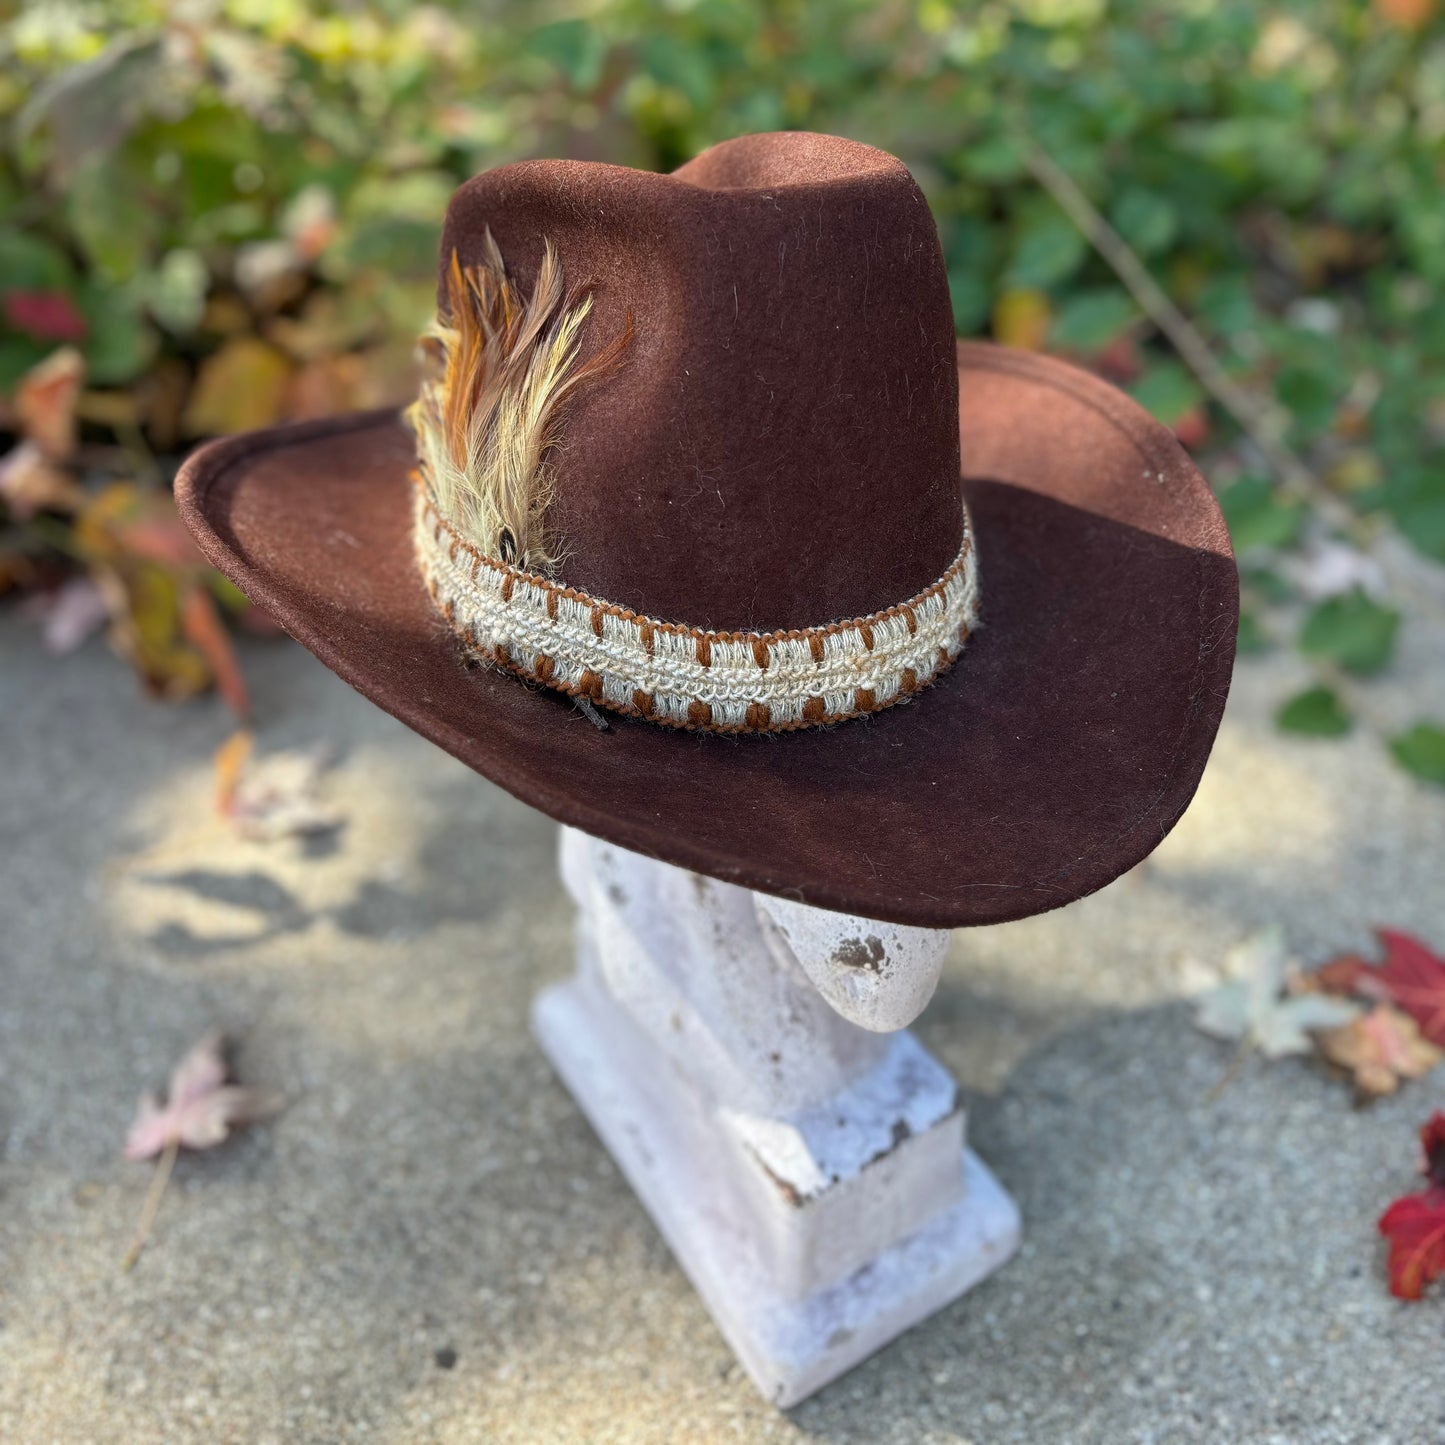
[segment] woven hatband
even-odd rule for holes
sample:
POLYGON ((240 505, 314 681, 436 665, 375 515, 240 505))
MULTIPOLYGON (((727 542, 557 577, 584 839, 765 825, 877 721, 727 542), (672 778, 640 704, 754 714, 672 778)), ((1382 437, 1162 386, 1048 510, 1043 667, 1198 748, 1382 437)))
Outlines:
POLYGON ((977 623, 979 594, 977 557, 967 513, 962 546, 954 561, 938 580, 907 600, 865 617, 813 627, 766 632, 720 632, 654 619, 487 556, 464 540, 433 503, 420 471, 415 472, 414 534, 418 558, 433 600, 472 657, 611 710, 679 727, 729 733, 788 730, 835 723, 906 701, 953 664, 977 623))

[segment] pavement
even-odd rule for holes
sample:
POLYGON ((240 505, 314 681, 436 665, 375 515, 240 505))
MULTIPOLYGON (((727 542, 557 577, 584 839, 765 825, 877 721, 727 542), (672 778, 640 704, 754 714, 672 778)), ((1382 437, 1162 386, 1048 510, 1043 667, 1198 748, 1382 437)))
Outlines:
MULTIPOLYGON (((1145 866, 1062 913, 958 935, 919 1036, 963 1081, 972 1139, 1024 1211, 1025 1247, 1000 1274, 788 1414, 764 1405, 529 1035, 525 1009, 535 989, 569 970, 569 910, 555 873, 555 827, 378 712, 289 642, 245 645, 263 751, 328 742, 339 754, 325 786, 348 822, 328 839, 250 843, 214 814, 210 757, 232 727, 217 703, 153 704, 99 641, 64 659, 49 658, 13 607, 0 619, 0 1439, 13 1445, 125 1442, 830 1442, 1001 1445, 1005 1442, 1331 1442, 1432 1445, 1445 1440, 1445 1290, 1412 1307, 1389 1298, 1374 1220, 1392 1196, 1415 1187, 1416 1129, 1445 1099, 1445 1070, 1368 1109, 1311 1061, 1249 1062, 1220 1090, 1232 1051, 1195 1031, 1186 997, 1251 927, 1280 922, 1303 961, 1367 944, 1370 924, 1390 923, 1445 945, 1445 795, 1399 773, 1369 729, 1338 743, 1291 740, 1272 729, 1271 711, 1304 675, 1287 649, 1242 663, 1214 759, 1188 816, 1145 866), (208 1154, 182 1156, 138 1267, 119 1268, 151 1171, 118 1154, 136 1100, 212 1024, 234 1039, 240 1078, 284 1091, 287 1111, 208 1154)), ((1445 712, 1445 573, 1420 567, 1399 657, 1367 704, 1385 728, 1445 712)))

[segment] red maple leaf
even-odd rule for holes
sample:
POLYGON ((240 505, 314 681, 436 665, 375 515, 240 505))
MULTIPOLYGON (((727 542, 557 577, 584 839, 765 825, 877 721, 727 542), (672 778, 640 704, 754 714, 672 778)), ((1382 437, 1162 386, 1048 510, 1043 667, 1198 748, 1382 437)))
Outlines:
POLYGON ((1360 970, 1355 981, 1355 990, 1360 994, 1392 1003, 1414 1018, 1425 1038, 1439 1046, 1445 1046, 1445 961, 1419 940, 1405 933, 1387 929, 1377 929, 1376 934, 1385 950, 1384 962, 1360 970))
POLYGON ((1424 1191, 1396 1199, 1379 1218, 1378 1229, 1389 1241, 1387 1265, 1391 1293, 1404 1300, 1419 1300, 1428 1283, 1445 1273, 1445 1113, 1436 1111, 1420 1132, 1424 1156, 1421 1170, 1428 1182, 1424 1191))

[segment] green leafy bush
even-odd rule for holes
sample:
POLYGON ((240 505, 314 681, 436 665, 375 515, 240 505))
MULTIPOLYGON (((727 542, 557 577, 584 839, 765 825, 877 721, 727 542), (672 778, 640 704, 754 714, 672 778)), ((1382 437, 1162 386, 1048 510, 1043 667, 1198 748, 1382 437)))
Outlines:
MULTIPOLYGON (((1244 556, 1252 617, 1280 602, 1273 560, 1311 528, 1310 499, 1278 484, 1029 165, 1036 146, 1072 179, 1205 338, 1232 379, 1287 420, 1284 441, 1363 527, 1388 519, 1428 555, 1445 557, 1445 32, 1431 0, 1004 0, 984 5, 858 0, 600 0, 571 7, 503 0, 486 7, 374 1, 338 8, 311 0, 117 0, 30 5, 0 30, 0 398, 60 343, 78 344, 88 369, 78 413, 92 434, 168 454, 200 435, 375 403, 408 390, 410 341, 429 312, 438 228, 451 188, 477 170, 531 154, 569 155, 667 169, 721 138, 772 127, 835 130, 899 153, 923 183, 941 227, 959 330, 1064 352, 1128 387, 1189 445, 1217 447, 1215 474, 1244 556)), ((1386 665, 1394 626, 1356 617, 1350 658, 1386 665)), ((1339 653, 1329 628, 1316 614, 1304 627, 1308 650, 1339 653)))

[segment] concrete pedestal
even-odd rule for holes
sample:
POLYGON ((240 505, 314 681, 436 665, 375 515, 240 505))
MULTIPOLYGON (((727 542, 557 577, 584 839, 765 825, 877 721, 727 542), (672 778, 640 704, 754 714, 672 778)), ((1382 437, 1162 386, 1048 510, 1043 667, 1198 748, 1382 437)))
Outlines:
POLYGON ((647 1208, 744 1367, 769 1399, 784 1407, 800 1401, 978 1282, 1007 1259, 1019 1241, 1017 1208, 964 1142, 964 1116, 952 1078, 897 1022, 920 1011, 935 985, 947 937, 786 904, 631 854, 567 829, 562 842, 563 877, 579 908, 577 974, 538 996, 533 1027, 551 1061, 647 1208))

